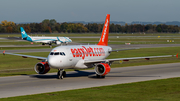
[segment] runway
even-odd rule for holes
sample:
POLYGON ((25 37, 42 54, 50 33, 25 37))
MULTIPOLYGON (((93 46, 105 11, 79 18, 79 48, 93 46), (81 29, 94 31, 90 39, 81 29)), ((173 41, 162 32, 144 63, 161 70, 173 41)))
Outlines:
POLYGON ((172 63, 170 64, 164 64, 152 65, 136 66, 130 67, 116 68, 112 68, 110 73, 107 75, 105 79, 101 78, 97 78, 96 79, 94 70, 90 70, 76 71, 67 72, 67 77, 62 80, 56 79, 56 73, 49 73, 45 75, 41 75, 37 74, 33 75, 24 75, 18 76, 4 77, 0 77, 0 98, 17 96, 33 94, 45 93, 49 92, 60 91, 76 89, 92 87, 102 86, 118 84, 135 82, 142 81, 160 79, 176 77, 180 77, 180 63, 172 63))

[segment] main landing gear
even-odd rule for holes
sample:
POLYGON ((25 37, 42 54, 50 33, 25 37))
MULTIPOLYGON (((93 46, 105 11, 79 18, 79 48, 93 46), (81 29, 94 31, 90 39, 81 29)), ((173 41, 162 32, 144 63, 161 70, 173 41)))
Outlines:
POLYGON ((58 79, 64 79, 62 78, 66 77, 66 71, 65 73, 64 69, 58 69, 57 75, 58 77, 58 79))
POLYGON ((96 77, 99 78, 105 78, 105 76, 103 76, 96 74, 96 77))

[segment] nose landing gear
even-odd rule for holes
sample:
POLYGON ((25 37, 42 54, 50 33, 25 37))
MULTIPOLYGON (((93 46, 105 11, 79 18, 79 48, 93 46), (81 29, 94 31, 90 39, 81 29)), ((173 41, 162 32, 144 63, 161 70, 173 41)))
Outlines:
POLYGON ((60 79, 64 79, 62 78, 66 77, 66 71, 65 73, 64 69, 58 69, 57 75, 58 77, 56 78, 60 79))

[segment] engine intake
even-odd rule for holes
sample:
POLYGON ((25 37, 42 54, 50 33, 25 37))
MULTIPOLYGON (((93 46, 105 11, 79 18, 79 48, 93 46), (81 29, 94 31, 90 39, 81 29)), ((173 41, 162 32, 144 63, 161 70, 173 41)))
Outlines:
POLYGON ((95 70, 96 74, 103 76, 104 76, 110 72, 110 65, 109 67, 108 63, 100 63, 95 66, 95 70))
POLYGON ((35 70, 38 74, 46 74, 50 69, 49 64, 48 66, 48 62, 40 62, 36 64, 34 68, 35 70))

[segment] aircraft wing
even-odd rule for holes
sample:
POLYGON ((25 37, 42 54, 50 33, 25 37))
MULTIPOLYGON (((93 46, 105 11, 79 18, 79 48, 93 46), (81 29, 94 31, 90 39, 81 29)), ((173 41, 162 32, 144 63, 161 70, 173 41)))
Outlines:
POLYGON ((129 50, 139 49, 141 48, 126 48, 128 49, 124 49, 112 50, 108 52, 116 52, 120 51, 129 50))
POLYGON ((43 60, 47 59, 47 57, 43 57, 35 56, 28 55, 18 54, 12 53, 8 53, 4 51, 3 54, 3 55, 7 54, 11 55, 22 56, 24 58, 29 58, 27 57, 31 58, 35 58, 39 60, 43 60))
POLYGON ((137 57, 123 58, 119 58, 111 59, 97 60, 86 60, 84 61, 85 65, 87 63, 94 63, 107 62, 120 61, 127 61, 137 59, 144 59, 149 60, 151 58, 155 58, 168 57, 177 57, 178 59, 178 54, 176 55, 170 55, 156 56, 149 56, 141 57, 137 57))

